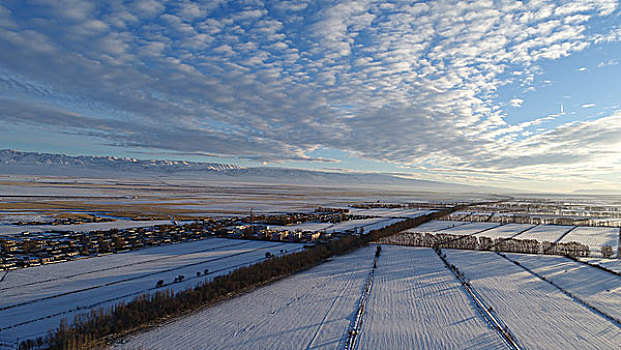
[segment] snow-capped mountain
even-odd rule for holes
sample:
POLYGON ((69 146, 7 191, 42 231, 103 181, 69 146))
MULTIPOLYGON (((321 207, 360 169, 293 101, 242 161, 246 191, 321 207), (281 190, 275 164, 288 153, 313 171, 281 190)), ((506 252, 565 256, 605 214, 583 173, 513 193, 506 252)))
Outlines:
POLYGON ((69 156, 61 154, 26 152, 5 149, 0 152, 0 163, 2 167, 21 166, 40 167, 41 169, 50 168, 63 168, 67 169, 76 168, 98 170, 135 171, 169 172, 186 171, 222 171, 236 169, 240 168, 234 165, 214 163, 205 163, 181 161, 159 160, 144 160, 124 157, 106 156, 69 156))
POLYGON ((282 184, 357 186, 396 186, 425 191, 486 192, 499 192, 498 188, 472 186, 424 180, 408 179, 389 174, 365 173, 333 172, 271 167, 244 167, 228 164, 162 160, 144 160, 131 158, 107 156, 70 156, 59 154, 28 152, 13 150, 0 150, 0 174, 104 177, 108 178, 121 177, 144 177, 160 175, 191 178, 195 179, 282 184))

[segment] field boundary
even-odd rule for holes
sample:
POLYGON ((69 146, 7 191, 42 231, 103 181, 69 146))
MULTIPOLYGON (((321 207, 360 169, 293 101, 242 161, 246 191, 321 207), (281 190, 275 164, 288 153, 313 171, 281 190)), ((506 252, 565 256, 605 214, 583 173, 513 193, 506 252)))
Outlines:
POLYGON ((104 271, 113 270, 119 268, 139 265, 151 263, 155 261, 161 261, 176 258, 187 255, 207 252, 217 250, 222 248, 226 248, 233 247, 249 243, 250 241, 244 241, 246 242, 230 244, 203 249, 198 250, 179 255, 172 255, 168 257, 158 258, 121 265, 99 269, 86 272, 78 273, 73 274, 60 277, 52 278, 46 280, 8 287, 0 288, 0 291, 10 290, 11 289, 24 287, 65 279, 81 276, 104 271))
POLYGON ((344 350, 353 350, 357 348, 358 335, 362 326, 365 308, 367 302, 373 286, 374 280, 374 274, 379 257, 379 252, 381 251, 381 247, 379 246, 373 262, 373 266, 367 277, 360 297, 355 315, 348 328, 348 336, 344 350))
POLYGON ((42 301, 62 297, 68 295, 74 294, 122 283, 147 277, 182 269, 187 267, 200 265, 211 262, 251 253, 264 249, 268 249, 280 246, 286 243, 280 243, 264 247, 257 248, 247 251, 210 259, 175 267, 160 271, 153 272, 119 280, 103 284, 75 290, 48 296, 27 301, 2 307, 0 307, 0 311, 1 311, 17 307, 36 303, 42 301))
MULTIPOLYGON (((172 283, 165 284, 160 287, 151 287, 143 290, 112 298, 104 300, 88 305, 78 306, 72 309, 49 315, 43 316, 39 318, 26 321, 0 328, 0 331, 10 329, 49 318, 68 314, 82 310, 87 310, 92 309, 104 304, 143 294, 152 291, 160 289, 163 290, 167 287, 180 282, 170 282, 172 283)), ((260 258, 251 261, 219 269, 211 270, 206 274, 202 275, 199 277, 195 276, 191 276, 183 280, 185 281, 201 278, 220 272, 227 270, 233 270, 250 264, 254 264, 270 259, 268 258, 260 258)))
POLYGON ((596 268, 621 277, 621 273, 618 272, 610 269, 604 266, 598 264, 590 263, 591 262, 581 260, 572 256, 567 255, 565 257, 573 261, 581 263, 587 265, 591 267, 596 268))
POLYGON ((585 307, 594 313, 611 321, 619 328, 621 328, 621 320, 604 312, 593 306, 589 304, 585 301, 578 297, 544 276, 541 275, 529 268, 519 263, 519 261, 512 259, 501 253, 496 252, 496 254, 507 260, 520 267, 524 270, 544 281, 553 286, 572 299, 585 307))
POLYGON ((473 301, 478 311, 486 320, 498 333, 505 342, 511 349, 518 350, 522 349, 515 339, 514 335, 511 332, 508 327, 495 312, 492 307, 488 307, 476 291, 470 284, 466 277, 459 271, 457 267, 449 263, 446 257, 439 248, 434 248, 434 250, 438 256, 455 277, 461 284, 473 301))
POLYGON ((311 349, 319 335, 327 319, 332 312, 337 301, 343 297, 345 293, 351 286, 355 281, 354 271, 351 271, 350 278, 347 282, 343 289, 341 290, 339 294, 332 302, 329 309, 323 317, 313 336, 307 345, 305 349, 311 349))

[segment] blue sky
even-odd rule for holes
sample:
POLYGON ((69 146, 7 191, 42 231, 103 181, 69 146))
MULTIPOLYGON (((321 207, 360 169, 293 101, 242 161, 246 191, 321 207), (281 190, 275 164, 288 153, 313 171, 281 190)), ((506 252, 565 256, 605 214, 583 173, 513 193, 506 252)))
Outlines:
POLYGON ((297 1, 72 1, 7 0, 0 4, 0 147, 30 151, 225 162, 248 166, 262 165, 335 170, 396 173, 417 178, 554 191, 571 191, 579 189, 621 190, 617 180, 621 174, 621 22, 618 0, 566 1, 297 1))

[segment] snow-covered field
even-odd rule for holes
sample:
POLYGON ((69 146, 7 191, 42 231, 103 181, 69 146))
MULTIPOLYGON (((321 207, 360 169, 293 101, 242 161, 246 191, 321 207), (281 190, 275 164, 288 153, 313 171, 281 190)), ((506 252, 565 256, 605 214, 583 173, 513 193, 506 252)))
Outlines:
POLYGON ((574 241, 588 245, 592 256, 598 257, 602 255, 601 250, 602 246, 609 245, 613 248, 613 256, 617 257, 619 253, 619 228, 576 226, 546 225, 514 224, 507 224, 501 225, 497 223, 477 222, 443 221, 431 221, 403 232, 449 233, 456 235, 472 235, 489 237, 493 239, 500 238, 534 239, 540 242, 548 241, 555 242, 560 239, 561 243, 574 241), (570 232, 563 237, 563 235, 569 231, 570 232))
POLYGON ((403 218, 413 218, 433 212, 432 210, 407 209, 399 208, 381 208, 363 209, 351 208, 350 213, 354 215, 361 215, 382 217, 403 218))
MULTIPOLYGON (((90 223, 67 225, 0 225, 0 235, 7 235, 16 234, 27 231, 30 232, 48 232, 53 230, 60 231, 64 231, 87 232, 99 230, 122 229, 138 227, 147 227, 159 225, 171 224, 171 220, 133 221, 135 220, 115 220, 117 221, 106 222, 90 223)), ((179 224, 189 223, 192 221, 180 221, 179 224)))
POLYGON ((433 220, 406 231, 407 232, 433 232, 440 231, 445 229, 465 225, 469 222, 451 221, 439 221, 433 220))
POLYGON ((366 306, 359 338, 359 349, 504 349, 506 346, 498 333, 490 327, 475 308, 461 285, 439 258, 432 249, 383 245, 371 292, 366 306))
POLYGON ((445 229, 438 232, 453 234, 454 235, 471 235, 481 233, 481 235, 485 235, 482 231, 486 232, 496 227, 500 226, 500 224, 496 223, 478 222, 468 223, 468 224, 445 229))
POLYGON ((430 221, 414 228, 408 230, 405 232, 419 232, 442 233, 448 233, 456 235, 469 235, 484 231, 486 232, 501 225, 497 223, 475 222, 447 221, 433 220, 435 221, 430 221))
POLYGON ((525 232, 517 237, 519 239, 534 239, 540 242, 548 241, 550 242, 554 242, 562 236, 566 232, 573 228, 573 226, 547 225, 539 225, 525 232))
POLYGON ((267 251, 278 255, 284 249, 288 253, 303 249, 302 244, 210 238, 203 240, 143 249, 130 252, 10 271, 6 275, 0 284, 0 343, 12 343, 18 338, 23 339, 47 334, 48 329, 58 326, 59 320, 66 316, 70 321, 76 313, 94 306, 108 306, 123 300, 129 300, 141 293, 153 293, 158 290, 167 289, 181 290, 241 266, 254 263, 264 259, 267 251), (180 283, 172 283, 177 275, 184 275, 185 279, 180 283), (156 282, 161 279, 165 282, 164 287, 156 288, 156 282), (209 274, 205 277, 204 270, 209 269, 209 274))
POLYGON ((403 221, 403 219, 383 218, 372 218, 368 219, 351 220, 337 223, 326 228, 326 232, 330 233, 337 232, 341 232, 352 229, 358 229, 362 228, 365 234, 373 230, 380 229, 398 222, 403 221))
POLYGON ((328 223, 311 222, 294 225, 282 226, 274 226, 270 225, 271 229, 282 231, 286 230, 291 231, 324 231, 328 233, 342 232, 355 229, 359 232, 363 228, 363 233, 367 233, 373 230, 382 228, 398 222, 403 221, 403 219, 399 219, 387 217, 380 217, 376 218, 363 219, 344 221, 336 224, 328 223))
POLYGON ((546 278, 590 305, 607 314, 617 319, 621 319, 621 277, 617 276, 613 274, 563 257, 519 254, 506 254, 507 257, 530 269, 534 272, 546 278))
POLYGON ((341 232, 354 229, 363 229, 363 233, 367 233, 373 230, 382 228, 398 222, 403 221, 403 219, 386 217, 380 217, 378 218, 374 218, 354 220, 345 221, 334 224, 330 223, 310 222, 295 225, 279 226, 270 226, 270 228, 281 231, 285 230, 292 231, 324 231, 328 233, 341 232))
POLYGON ((348 325, 353 314, 365 280, 372 266, 374 248, 370 247, 359 250, 352 254, 340 257, 309 270, 227 301, 138 335, 131 337, 116 348, 127 349, 321 349, 343 349, 346 340, 348 325))
POLYGON ((592 258, 580 258, 580 260, 585 261, 592 264, 599 265, 613 271, 618 272, 616 273, 621 273, 621 259, 614 259, 592 258))
POLYGON ((562 243, 574 241, 588 245, 591 252, 591 256, 596 256, 601 255, 601 250, 602 246, 607 245, 611 246, 613 250, 613 256, 618 258, 619 232, 619 228, 595 227, 591 227, 579 226, 573 230, 559 241, 562 243))
MULTIPOLYGON (((507 225, 502 225, 487 231, 478 236, 483 236, 488 237, 493 239, 500 238, 509 238, 514 236, 521 232, 528 230, 534 227, 534 225, 524 224, 505 224, 507 225)), ((515 237, 520 239, 520 236, 515 237)))
POLYGON ((528 349, 618 349, 621 342, 621 332, 618 324, 594 312, 563 293, 553 286, 494 253, 490 252, 445 250, 449 262, 457 266, 465 275, 487 305, 494 310, 509 328, 520 345, 528 349))

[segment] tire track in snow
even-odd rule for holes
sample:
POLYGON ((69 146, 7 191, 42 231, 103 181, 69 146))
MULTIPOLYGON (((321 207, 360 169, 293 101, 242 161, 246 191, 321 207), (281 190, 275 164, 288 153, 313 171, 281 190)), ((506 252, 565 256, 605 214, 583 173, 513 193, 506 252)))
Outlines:
POLYGON ((434 250, 438 256, 461 284, 476 306, 479 312, 488 323, 494 328, 509 347, 516 350, 520 350, 523 348, 516 342, 515 338, 508 328, 508 327, 500 317, 494 312, 492 308, 487 306, 484 301, 473 288, 462 273, 454 265, 450 264, 446 258, 446 255, 442 253, 440 249, 434 250))
POLYGON ((352 320, 348 329, 348 337, 345 346, 345 350, 353 350, 357 349, 359 332, 362 326, 363 319, 365 307, 373 286, 375 267, 376 269, 379 257, 379 253, 375 253, 378 254, 374 258, 374 263, 368 276, 365 281, 362 292, 354 318, 352 320))
POLYGON ((307 350, 312 349, 316 340, 321 332, 322 329, 326 321, 334 309, 336 302, 342 298, 346 291, 350 289, 351 285, 355 282, 355 271, 350 271, 349 277, 345 287, 341 289, 339 294, 332 302, 328 310, 322 319, 315 333, 311 339, 306 347, 307 350))

